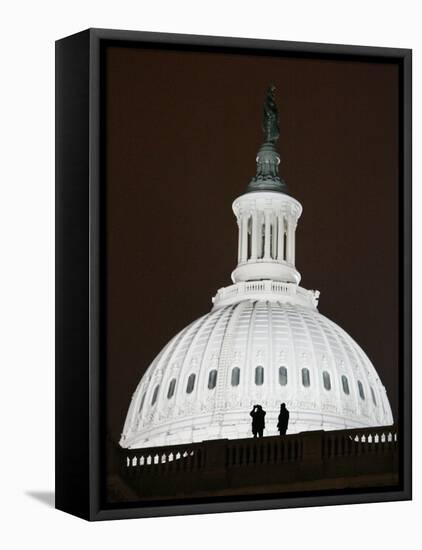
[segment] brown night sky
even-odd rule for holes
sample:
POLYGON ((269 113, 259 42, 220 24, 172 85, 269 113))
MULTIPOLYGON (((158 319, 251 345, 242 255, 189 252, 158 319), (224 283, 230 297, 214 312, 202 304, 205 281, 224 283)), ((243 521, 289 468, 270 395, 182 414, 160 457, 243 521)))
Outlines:
POLYGON ((111 47, 107 49, 106 72, 107 299, 107 427, 113 440, 118 441, 133 391, 148 365, 172 336, 211 308, 211 298, 218 288, 231 284, 230 276, 237 258, 237 227, 230 203, 244 191, 255 170, 255 155, 261 143, 261 110, 267 84, 274 82, 280 114, 281 174, 287 182, 292 195, 302 203, 304 210, 297 229, 296 264, 302 275, 302 287, 321 290, 319 311, 343 327, 361 345, 374 364, 385 385, 397 421, 398 391, 398 115, 398 66, 394 64, 158 50, 138 48, 111 47))

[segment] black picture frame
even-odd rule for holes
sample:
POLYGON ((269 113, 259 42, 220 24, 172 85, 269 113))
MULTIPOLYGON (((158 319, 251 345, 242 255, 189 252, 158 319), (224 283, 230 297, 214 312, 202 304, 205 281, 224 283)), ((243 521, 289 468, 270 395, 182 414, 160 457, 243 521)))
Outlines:
POLYGON ((88 520, 98 520, 282 508, 402 500, 410 500, 412 495, 411 334, 411 123, 412 52, 407 49, 322 44, 98 29, 89 29, 56 42, 56 508, 88 520), (142 46, 191 49, 197 51, 222 51, 337 59, 356 59, 379 62, 384 60, 398 64, 400 71, 400 236, 400 358, 403 366, 400 383, 400 486, 397 490, 357 491, 344 494, 313 493, 299 496, 222 499, 218 502, 173 502, 169 504, 133 505, 108 505, 104 504, 102 451, 104 444, 104 404, 103 400, 104 382, 101 367, 104 357, 104 289, 105 283, 103 207, 104 199, 101 183, 104 173, 103 151, 104 143, 101 93, 104 75, 102 51, 110 43, 142 46))

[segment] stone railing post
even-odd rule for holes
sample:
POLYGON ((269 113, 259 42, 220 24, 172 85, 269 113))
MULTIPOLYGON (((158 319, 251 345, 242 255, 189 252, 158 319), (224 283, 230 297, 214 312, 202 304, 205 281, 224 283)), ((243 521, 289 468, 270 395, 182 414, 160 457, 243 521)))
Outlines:
POLYGON ((304 476, 308 479, 319 479, 322 477, 323 469, 323 461, 322 450, 323 438, 325 433, 322 429, 321 431, 313 431, 307 432, 305 437, 303 437, 302 458, 302 471, 304 476))
MULTIPOLYGON (((203 473, 202 482, 204 490, 215 488, 213 487, 223 487, 227 489, 230 486, 227 466, 228 440, 224 439, 225 440, 219 440, 209 441, 204 453, 202 469, 203 473)), ((193 478, 193 483, 195 483, 195 478, 193 478)))

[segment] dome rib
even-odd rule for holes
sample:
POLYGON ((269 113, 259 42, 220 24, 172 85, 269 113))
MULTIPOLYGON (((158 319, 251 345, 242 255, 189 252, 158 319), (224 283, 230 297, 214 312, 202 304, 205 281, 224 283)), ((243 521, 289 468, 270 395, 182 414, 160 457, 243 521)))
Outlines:
POLYGON ((321 316, 324 324, 324 328, 329 331, 334 340, 336 341, 344 362, 348 367, 348 378, 349 382, 353 382, 353 387, 351 388, 349 383, 349 391, 351 391, 353 398, 355 411, 355 416, 358 417, 361 411, 361 406, 357 392, 357 379, 355 370, 351 361, 351 355, 355 358, 358 370, 359 369, 360 371, 361 365, 360 359, 356 360, 355 350, 344 341, 343 334, 338 333, 338 325, 328 320, 325 316, 321 316))
POLYGON ((217 382, 214 405, 213 420, 220 425, 224 415, 224 400, 225 390, 227 387, 228 377, 228 373, 233 355, 233 342, 234 338, 233 331, 233 323, 238 320, 242 310, 242 302, 240 302, 231 307, 231 312, 226 325, 222 339, 218 364, 217 371, 217 382))
MULTIPOLYGON (((338 413, 343 416, 343 404, 341 400, 342 395, 338 378, 338 365, 336 356, 327 336, 327 335, 323 329, 323 326, 325 329, 324 320, 325 318, 318 313, 318 319, 321 318, 321 323, 317 323, 314 315, 312 319, 313 325, 320 334, 325 343, 325 346, 329 353, 331 359, 332 383, 334 383, 336 387, 336 401, 338 409, 338 413)), ((339 351, 343 358, 346 362, 350 362, 346 355, 344 351, 344 346, 341 345, 338 339, 334 333, 334 340, 336 340, 338 345, 339 351)))
POLYGON ((323 418, 324 414, 323 407, 323 389, 321 386, 321 382, 319 374, 319 366, 318 355, 316 351, 314 342, 310 332, 308 324, 306 323, 303 315, 298 316, 302 325, 311 349, 312 353, 312 359, 314 359, 309 362, 309 366, 312 365, 312 370, 313 376, 317 386, 317 396, 320 414, 320 418, 321 426, 323 423, 323 418))
POLYGON ((267 371, 264 376, 266 376, 268 386, 272 389, 269 393, 271 399, 275 399, 275 394, 274 390, 277 386, 276 385, 277 383, 275 373, 276 367, 275 365, 273 343, 273 325, 272 306, 271 302, 267 300, 266 305, 268 321, 268 330, 267 334, 268 342, 268 354, 266 370, 267 371))
MULTIPOLYGON (((287 354, 288 360, 287 368, 290 373, 290 377, 294 382, 294 396, 299 397, 301 391, 299 378, 300 374, 300 370, 298 365, 295 365, 296 368, 293 367, 294 359, 297 355, 297 352, 295 344, 295 340, 292 329, 289 319, 288 312, 288 307, 283 307, 281 302, 277 302, 280 311, 284 320, 284 323, 287 329, 289 335, 288 342, 289 349, 287 354)), ((295 415, 294 412, 291 416, 293 421, 295 421, 295 415)))
POLYGON ((258 303, 258 300, 254 300, 252 304, 251 314, 250 314, 247 334, 246 349, 246 356, 243 362, 243 368, 240 372, 245 382, 243 394, 250 395, 250 387, 252 382, 250 378, 247 374, 248 372, 252 372, 253 367, 252 362, 252 354, 253 336, 255 327, 256 311, 258 303))
MULTIPOLYGON (((209 356, 211 351, 211 343, 213 342, 220 322, 223 318, 225 313, 226 317, 230 306, 227 306, 215 311, 215 313, 209 317, 214 320, 213 326, 210 331, 202 353, 200 364, 201 366, 204 365, 204 368, 200 369, 200 373, 198 377, 198 386, 204 385, 207 379, 207 374, 214 366, 217 367, 217 365, 212 365, 209 360, 209 356)), ((217 370, 217 381, 218 379, 218 368, 217 370)))
MULTIPOLYGON (((158 405, 163 402, 162 398, 164 391, 162 384, 164 381, 165 374, 169 371, 168 367, 172 364, 173 358, 177 357, 176 353, 179 350, 184 338, 195 325, 200 322, 202 318, 206 318, 206 315, 202 317, 191 323, 182 331, 176 337, 177 339, 168 354, 167 354, 165 363, 162 367, 162 375, 158 383, 160 384, 160 389, 156 404, 155 411, 158 410, 158 405)), ((154 384, 149 383, 150 386, 147 391, 151 394, 154 390, 154 384)), ((175 392, 177 392, 177 382, 176 384, 175 392)), ((151 372, 151 376, 153 376, 155 372, 151 372)), ((158 364, 154 366, 157 368, 158 364)))
MULTIPOLYGON (((367 355, 363 350, 347 332, 339 326, 334 324, 333 322, 326 318, 325 319, 329 325, 334 325, 339 333, 347 344, 356 358, 358 358, 358 367, 361 374, 360 378, 365 387, 365 405, 367 409, 365 412, 368 412, 368 409, 378 415, 379 413, 377 407, 374 406, 370 392, 372 387, 379 395, 379 387, 384 388, 374 367, 367 355)), ((389 416, 392 424, 392 417, 391 408, 387 399, 388 407, 388 411, 385 410, 383 401, 384 416, 389 416)), ((355 387, 356 399, 359 401, 356 388, 357 384, 357 379, 355 375, 355 387)))
MULTIPOLYGON (((194 346, 198 340, 200 335, 203 328, 210 320, 209 316, 205 315, 199 320, 197 328, 195 332, 194 332, 185 352, 183 358, 183 364, 187 365, 187 369, 183 376, 179 376, 179 384, 176 383, 175 396, 177 402, 177 395, 186 390, 185 389, 187 378, 192 374, 196 374, 199 369, 200 365, 196 366, 191 366, 191 359, 193 354, 194 346)), ((191 394, 190 393, 192 399, 197 393, 198 383, 197 379, 191 394)), ((180 367, 179 374, 182 370, 180 367)))

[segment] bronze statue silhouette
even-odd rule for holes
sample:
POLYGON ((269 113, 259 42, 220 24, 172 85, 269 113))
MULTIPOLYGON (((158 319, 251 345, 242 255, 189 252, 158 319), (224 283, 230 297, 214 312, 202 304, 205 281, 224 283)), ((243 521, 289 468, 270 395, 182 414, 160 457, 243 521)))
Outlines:
POLYGON ((274 94, 276 89, 274 85, 270 85, 268 89, 263 109, 263 116, 262 127, 264 134, 264 142, 269 143, 275 143, 279 138, 280 133, 279 126, 279 116, 274 94))
POLYGON ((279 413, 277 427, 280 435, 285 435, 287 431, 289 419, 289 412, 287 408, 286 407, 285 403, 282 403, 280 407, 280 415, 279 413))
POLYGON ((249 415, 252 417, 252 432, 254 438, 259 437, 263 437, 263 432, 265 428, 265 417, 266 413, 263 409, 261 405, 255 405, 249 415))

